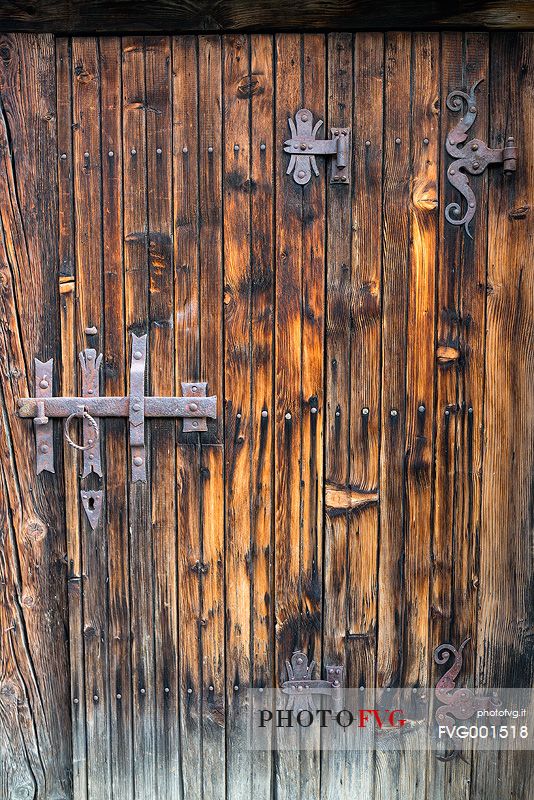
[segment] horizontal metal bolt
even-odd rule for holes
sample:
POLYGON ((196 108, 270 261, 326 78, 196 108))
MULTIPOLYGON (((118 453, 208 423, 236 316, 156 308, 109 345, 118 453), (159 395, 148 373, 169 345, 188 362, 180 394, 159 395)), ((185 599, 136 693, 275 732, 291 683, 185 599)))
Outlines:
POLYGON ((423 142, 426 146, 427 145, 429 144, 429 140, 426 136, 423 140, 423 142))
POLYGON ((134 354, 134 358, 135 360, 139 360, 142 358, 142 354, 141 351, 135 351, 134 354))
POLYGON ((134 465, 137 466, 141 466, 143 462, 143 461, 142 457, 138 456, 136 456, 133 461, 134 465))
POLYGON ((188 152, 188 148, 187 146, 183 146, 182 148, 182 152, 185 154, 189 153, 188 152))
POLYGON ((213 146, 208 146, 208 153, 213 153, 213 146))
POLYGON ((365 144, 368 148, 371 144, 371 141, 370 140, 366 140, 365 143, 365 144))
POLYGON ((111 159, 114 156, 114 152, 111 150, 108 153, 108 155, 111 159))
POLYGON ((89 152, 86 151, 84 154, 84 158, 87 158, 85 159, 89 158, 89 152))
POLYGON ((98 702, 99 699, 98 695, 95 694, 93 697, 94 702, 98 702))
POLYGON ((365 416, 369 415, 369 409, 366 407, 365 406, 362 410, 362 414, 365 416))
POLYGON ((473 151, 477 151, 479 148, 478 144, 477 143, 473 143, 471 146, 471 148, 473 151))
POLYGON ((144 695, 145 693, 146 695, 146 690, 145 688, 141 688, 140 691, 140 693, 144 695))
POLYGON ((41 389, 47 389, 49 386, 49 382, 46 380, 41 380, 40 384, 39 385, 41 389))
POLYGON ((234 685, 234 691, 238 692, 237 691, 239 690, 239 686, 238 685, 234 685))
POLYGON ((264 151, 266 150, 266 146, 265 143, 261 143, 260 146, 260 150, 264 151))
POLYGON ((208 687, 209 691, 214 691, 214 687, 215 686, 211 685, 208 687))
POLYGON ((139 403, 134 403, 132 407, 133 411, 137 412, 140 411, 141 407, 139 403))
POLYGON ((305 172, 302 170, 301 169, 298 173, 298 177, 300 178, 304 178, 305 176, 305 172))
POLYGON ((157 148, 156 151, 157 154, 160 155, 162 154, 162 150, 161 148, 157 148))
POLYGON ((188 406, 188 410, 192 412, 196 412, 198 409, 198 405, 195 403, 190 403, 188 406))
POLYGON ((398 411, 396 409, 392 409, 390 412, 390 414, 392 417, 396 417, 398 415, 398 411))
POLYGON ((397 145, 401 143, 401 138, 399 137, 398 136, 395 140, 395 142, 397 145))
POLYGON ((169 687, 165 687, 164 690, 165 693, 169 693, 170 691, 169 687))
POLYGON ((131 155, 136 155, 137 151, 135 148, 132 148, 130 152, 131 152, 131 155))
POLYGON ((73 703, 77 705, 79 703, 79 699, 78 698, 74 698, 73 701, 73 703))
POLYGON ((264 418, 268 417, 268 411, 266 410, 262 410, 261 415, 264 418))
POLYGON ((188 688, 187 691, 188 694, 192 694, 193 691, 192 688, 188 688))
POLYGON ((419 404, 418 411, 421 413, 425 412, 425 405, 421 404, 420 406, 419 404))
POLYGON ((290 420, 292 417, 291 413, 289 412, 288 411, 285 415, 285 419, 288 420, 290 420))
POLYGON ((314 414, 316 414, 318 410, 317 407, 312 407, 311 409, 311 413, 314 414))
POLYGON ((117 693, 116 697, 119 701, 120 700, 122 699, 122 695, 119 693, 117 693))
POLYGON ((235 144, 234 147, 234 151, 236 152, 240 150, 238 149, 240 149, 238 144, 235 144))
POLYGON ((198 426, 198 422, 197 420, 193 420, 191 424, 192 424, 192 427, 197 428, 198 426))
POLYGON ((67 156, 67 154, 66 153, 62 153, 60 157, 62 161, 63 160, 66 160, 67 156))

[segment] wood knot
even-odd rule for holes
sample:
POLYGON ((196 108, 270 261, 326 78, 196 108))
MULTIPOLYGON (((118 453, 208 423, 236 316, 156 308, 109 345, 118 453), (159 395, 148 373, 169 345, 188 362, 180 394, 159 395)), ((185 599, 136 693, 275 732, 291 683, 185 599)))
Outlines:
POLYGON ((237 86, 237 96, 242 99, 247 99, 255 95, 263 94, 265 88, 262 86, 258 76, 254 74, 249 74, 242 77, 237 86))
POLYGON ((5 41, 0 44, 0 58, 5 66, 8 66, 11 61, 12 57, 12 51, 10 45, 5 41))
POLYGON ((48 528, 46 524, 40 520, 36 519, 27 521, 24 527, 24 538, 32 542, 36 542, 42 540, 46 535, 48 531, 48 528))
POLYGON ((89 83, 94 79, 94 75, 84 68, 82 64, 77 64, 74 69, 74 73, 76 78, 80 83, 85 84, 89 83))
POLYGON ((35 600, 33 596, 29 595, 24 595, 26 596, 23 596, 21 601, 23 606, 27 607, 28 608, 32 608, 35 604, 35 600))
POLYGON ((460 354, 460 350, 454 347, 445 345, 437 346, 436 354, 437 358, 439 364, 449 364, 459 360, 460 354))
POLYGON ((509 220, 525 219, 530 211, 530 206, 526 205, 509 210, 509 220))

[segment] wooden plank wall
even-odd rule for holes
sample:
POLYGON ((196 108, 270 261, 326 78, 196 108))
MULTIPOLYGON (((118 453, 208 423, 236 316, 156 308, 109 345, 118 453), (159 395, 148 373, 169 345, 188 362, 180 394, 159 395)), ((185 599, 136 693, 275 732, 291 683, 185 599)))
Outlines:
POLYGON ((2 385, 0 527, 0 796, 87 800, 330 798, 494 798, 528 797, 534 786, 531 762, 511 756, 441 763, 427 753, 254 754, 245 749, 246 687, 270 686, 284 675, 284 662, 298 646, 320 663, 345 663, 349 686, 433 686, 440 675, 431 658, 437 644, 469 638, 462 681, 489 686, 532 685, 533 604, 529 592, 532 523, 534 266, 530 248, 534 186, 532 33, 394 33, 91 37, 70 39, 18 34, 0 40, 0 361, 2 385), (128 436, 122 420, 102 422, 104 479, 88 476, 82 486, 104 489, 105 503, 100 525, 92 532, 80 504, 77 457, 56 432, 56 475, 35 476, 32 427, 15 415, 16 400, 33 389, 33 357, 56 359, 55 391, 72 395, 80 384, 75 354, 88 345, 104 353, 101 394, 127 393, 131 333, 149 335, 147 393, 180 394, 182 381, 206 380, 219 399, 219 416, 200 437, 168 419, 147 425, 148 484, 130 484, 128 436), (472 183, 479 202, 471 239, 444 221, 443 207, 455 197, 446 180, 445 138, 457 119, 444 107, 447 93, 481 79, 475 135, 498 147, 513 133, 520 148, 518 173, 510 180, 497 169, 472 183), (329 185, 325 163, 303 190, 286 173, 287 118, 304 106, 331 125, 353 126, 353 178, 350 190, 329 185))

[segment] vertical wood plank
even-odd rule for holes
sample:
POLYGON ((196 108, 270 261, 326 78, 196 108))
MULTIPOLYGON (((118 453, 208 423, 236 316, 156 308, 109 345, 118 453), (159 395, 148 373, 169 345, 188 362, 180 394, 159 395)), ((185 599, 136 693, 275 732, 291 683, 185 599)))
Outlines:
POLYGON ((431 529, 431 491, 433 432, 434 381, 433 369, 436 244, 437 236, 437 181, 439 157, 438 118, 439 83, 439 42, 434 35, 413 34, 412 138, 411 148, 412 166, 410 217, 410 261, 408 291, 406 402, 406 446, 407 468, 406 494, 405 605, 404 631, 406 656, 403 673, 406 686, 425 686, 428 675, 428 595, 430 559, 429 536, 423 533, 431 529))
MULTIPOLYGON (((111 776, 113 797, 126 799, 133 796, 131 668, 130 605, 129 579, 127 471, 129 447, 124 420, 108 419, 105 424, 106 506, 106 525, 108 552, 109 628, 109 672, 111 727, 111 776)), ((103 250, 104 335, 104 395, 126 394, 126 355, 123 258, 122 163, 122 100, 121 69, 122 55, 120 38, 103 38, 99 40, 101 77, 103 250)))
POLYGON ((201 212, 201 222, 199 234, 201 329, 200 353, 202 376, 207 381, 209 392, 218 398, 218 418, 208 423, 208 433, 201 433, 201 522, 202 560, 208 568, 202 573, 201 620, 208 622, 201 627, 203 667, 202 723, 203 729, 203 795, 206 800, 223 800, 226 791, 225 756, 225 622, 225 546, 223 420, 224 376, 223 312, 222 139, 223 133, 222 44, 219 36, 199 37, 199 201, 201 212))
MULTIPOLYGON (((273 514, 273 417, 274 315, 273 160, 274 86, 273 61, 273 38, 269 35, 252 35, 250 77, 251 109, 251 341, 251 422, 252 474, 251 478, 252 596, 251 646, 252 660, 252 686, 258 687, 273 686, 274 628, 272 589, 273 567, 272 532, 273 514)), ((270 798, 272 793, 272 753, 253 753, 251 797, 261 800, 270 798)))
MULTIPOLYGON (((533 399, 532 390, 533 358, 532 335, 533 328, 534 266, 532 260, 532 200, 534 189, 534 163, 531 134, 533 123, 534 91, 533 38, 531 33, 495 33, 490 39, 491 88, 490 93, 490 147, 503 147, 512 134, 523 158, 514 177, 504 176, 500 169, 493 170, 489 176, 486 371, 484 421, 484 450, 480 547, 480 579, 477 651, 477 668, 479 685, 490 687, 532 686, 534 677, 531 644, 533 613, 529 589, 532 572, 531 528, 533 452, 533 399)), ((497 785, 500 797, 528 796, 533 792, 534 778, 531 755, 506 752, 496 758, 480 753, 474 768, 472 797, 493 794, 497 785)))
MULTIPOLYGON (((123 194, 125 297, 125 321, 128 340, 132 332, 139 336, 149 332, 149 292, 147 194, 146 112, 145 51, 143 37, 125 37, 122 41, 123 132, 123 194)), ((152 564, 153 555, 150 522, 150 483, 130 482, 129 507, 131 606, 131 643, 133 726, 133 757, 135 797, 148 798, 155 796, 156 765, 155 726, 154 605, 152 564)), ((130 340, 127 342, 127 364, 131 356, 130 340)), ((148 454, 150 437, 147 431, 145 438, 148 454)), ((151 475, 149 463, 146 475, 151 475)))
POLYGON ((56 451, 56 475, 35 475, 35 447, 32 427, 15 416, 17 399, 33 389, 33 357, 59 360, 59 301, 57 265, 58 242, 57 205, 55 60, 53 37, 46 35, 3 35, 1 39, 0 80, 0 224, 1 297, 0 302, 0 354, 2 390, 0 437, 0 462, 2 475, 0 587, 1 591, 0 620, 3 641, 0 650, 0 716, 1 720, 0 785, 6 796, 26 795, 41 799, 52 793, 66 800, 72 792, 68 650, 65 634, 68 624, 64 555, 66 551, 65 523, 61 510, 64 493, 60 447, 56 451), (35 313, 40 307, 48 313, 35 313))
MULTIPOLYGON (((175 303, 175 377, 178 391, 181 381, 200 380, 199 261, 198 246, 199 224, 198 127, 198 57, 196 36, 173 37, 172 49, 173 113, 173 180, 175 303)), ((184 434, 180 431, 176 454, 177 486, 177 559, 178 583, 180 732, 182 753, 181 772, 184 794, 201 797, 202 759, 201 701, 202 695, 202 667, 199 630, 199 620, 201 616, 199 567, 201 563, 200 524, 200 457, 197 434, 184 434)))
MULTIPOLYGON (((351 186, 328 186, 327 197, 326 327, 325 464, 326 497, 325 504, 323 656, 325 664, 346 664, 348 541, 348 515, 338 508, 331 499, 348 490, 351 371, 350 356, 350 339, 352 306, 351 285, 351 186)), ((324 136, 335 125, 352 127, 353 107, 353 38, 351 34, 331 34, 328 39, 328 123, 325 127, 324 136)), ((339 751, 324 751, 322 755, 322 769, 321 774, 322 796, 326 798, 343 797, 345 792, 353 792, 352 771, 355 755, 339 751)))
MULTIPOLYGON (((275 443, 276 505, 276 558, 275 579, 277 634, 277 676, 281 679, 285 672, 284 662, 297 647, 307 651, 310 658, 321 662, 322 537, 322 440, 324 264, 324 221, 325 209, 324 164, 319 163, 320 178, 314 177, 304 189, 286 175, 287 157, 279 148, 276 161, 277 193, 276 227, 277 233, 276 255, 277 263, 275 328, 277 333, 276 350, 276 434, 275 443), (299 533, 299 544, 296 548, 296 529, 299 533)), ((326 64, 324 36, 285 35, 277 37, 276 119, 275 130, 278 143, 288 137, 287 121, 302 107, 308 107, 316 120, 324 116, 326 64)), ((277 755, 278 791, 282 797, 288 792, 294 793, 298 773, 298 791, 304 796, 319 792, 319 761, 317 752, 277 755)))
MULTIPOLYGON (((149 301, 150 395, 171 396, 175 394, 174 353, 174 283, 172 205, 172 165, 171 50, 169 37, 147 37, 145 41, 146 66, 148 233, 150 294, 149 301)), ((156 420, 151 427, 152 535, 154 566, 155 669, 156 795, 163 797, 178 797, 180 789, 180 756, 177 675, 178 643, 176 576, 175 443, 176 423, 172 420, 156 420)))
POLYGON ((251 553, 251 387, 252 375, 251 352, 251 268, 250 259, 251 215, 250 95, 247 85, 249 81, 250 41, 248 36, 237 34, 223 37, 224 155, 223 181, 224 223, 224 293, 225 376, 226 548, 226 601, 227 641, 226 645, 228 750, 227 755, 228 782, 232 795, 238 798, 251 797, 251 765, 254 755, 246 747, 246 723, 249 709, 244 688, 251 685, 251 575, 249 566, 251 553))
MULTIPOLYGON (((377 685, 382 688, 400 684, 402 664, 401 626, 402 622, 401 609, 403 590, 402 562, 404 549, 404 434, 405 422, 407 273, 409 236, 408 215, 410 180, 410 82, 407 78, 411 73, 411 36, 407 33, 386 34, 384 77, 384 132, 382 311, 382 358, 380 472, 380 543, 378 605, 377 685)), ((399 753, 377 753, 375 798, 395 797, 399 781, 399 753)))
MULTIPOLYGON (((480 513, 485 325, 485 296, 487 237, 487 174, 476 186, 480 216, 472 222, 474 241, 466 236, 463 228, 451 226, 445 219, 443 208, 458 198, 445 177, 451 159, 444 155, 446 137, 457 122, 457 116, 446 108, 448 92, 458 89, 467 90, 479 79, 485 79, 477 89, 478 117, 469 135, 487 140, 488 118, 488 34, 466 34, 444 33, 442 37, 441 124, 441 145, 440 228, 436 320, 436 420, 434 516, 432 548, 430 655, 440 643, 450 641, 457 645, 470 636, 471 641, 464 651, 463 681, 472 683, 476 638, 478 549, 480 513)), ((445 764, 429 758, 431 789, 434 796, 465 798, 470 793, 471 760, 467 754, 465 759, 455 759, 445 764)), ((444 670, 433 665, 431 685, 435 685, 444 670)))
MULTIPOLYGON (((77 395, 76 309, 74 203, 72 135, 72 59, 70 40, 63 38, 56 41, 56 67, 58 122, 58 198, 61 331, 61 386, 65 394, 77 395)), ((81 535, 77 459, 77 453, 65 441, 63 447, 64 466, 68 575, 70 682, 71 680, 73 793, 82 798, 87 797, 87 771, 85 715, 85 680, 82 589, 81 535)))
MULTIPOLYGON (((74 215, 77 313, 76 326, 77 351, 81 352, 87 347, 93 347, 100 354, 103 338, 103 313, 101 302, 102 256, 101 133, 100 93, 101 80, 97 38, 74 38, 72 46, 72 72, 74 215), (86 335, 85 329, 96 327, 96 334, 86 335)), ((90 526, 85 513, 81 513, 83 624, 85 668, 88 792, 89 796, 111 797, 110 774, 110 738, 109 721, 110 705, 107 663, 107 648, 108 642, 106 545, 102 543, 104 525, 100 523, 94 531, 90 526)), ((100 488, 101 484, 94 473, 80 480, 80 490, 100 488)))
MULTIPOLYGON (((430 663, 428 644, 430 568, 430 532, 432 528, 432 498, 434 412, 435 287, 438 216, 440 51, 438 34, 414 33, 412 39, 412 97, 410 237, 410 257, 408 285, 406 400, 406 487, 403 646, 405 656, 402 673, 404 687, 428 686, 430 663)), ((425 797, 427 752, 415 751, 402 758, 401 777, 411 797, 425 797)))

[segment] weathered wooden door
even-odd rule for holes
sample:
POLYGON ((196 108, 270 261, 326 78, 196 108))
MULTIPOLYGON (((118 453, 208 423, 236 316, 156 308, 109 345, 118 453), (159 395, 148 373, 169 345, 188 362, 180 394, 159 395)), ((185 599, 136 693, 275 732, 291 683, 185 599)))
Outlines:
POLYGON ((358 33, 53 39, 50 35, 9 35, 0 41, 0 298, 1 420, 0 797, 60 800, 298 798, 526 798, 532 790, 532 763, 513 754, 440 764, 431 753, 257 754, 245 747, 246 688, 273 685, 285 675, 284 662, 298 646, 320 663, 344 663, 348 686, 426 686, 439 678, 431 655, 438 643, 472 638, 464 656, 463 682, 495 686, 531 685, 533 612, 529 591, 532 528, 534 264, 532 258, 534 75, 531 33, 358 33), (17 399, 34 394, 33 359, 55 359, 54 395, 74 395, 81 390, 77 353, 90 346, 103 354, 100 395, 127 395, 131 333, 148 335, 148 395, 179 395, 181 381, 205 381, 218 400, 218 416, 205 433, 185 433, 174 419, 147 421, 148 482, 130 481, 127 427, 122 419, 101 420, 102 476, 79 477, 79 458, 55 423, 56 472, 36 475, 33 424, 17 416, 17 399), (450 90, 467 90, 480 78, 475 136, 498 148, 511 133, 519 149, 518 172, 510 179, 496 168, 471 181, 478 203, 470 237, 444 220, 445 205, 457 198, 446 177, 445 139, 458 119, 444 105, 450 90), (303 106, 331 126, 352 127, 351 186, 330 184, 324 157, 305 187, 286 174, 288 121, 303 106), (103 489, 103 513, 93 531, 82 506, 80 490, 103 489))

